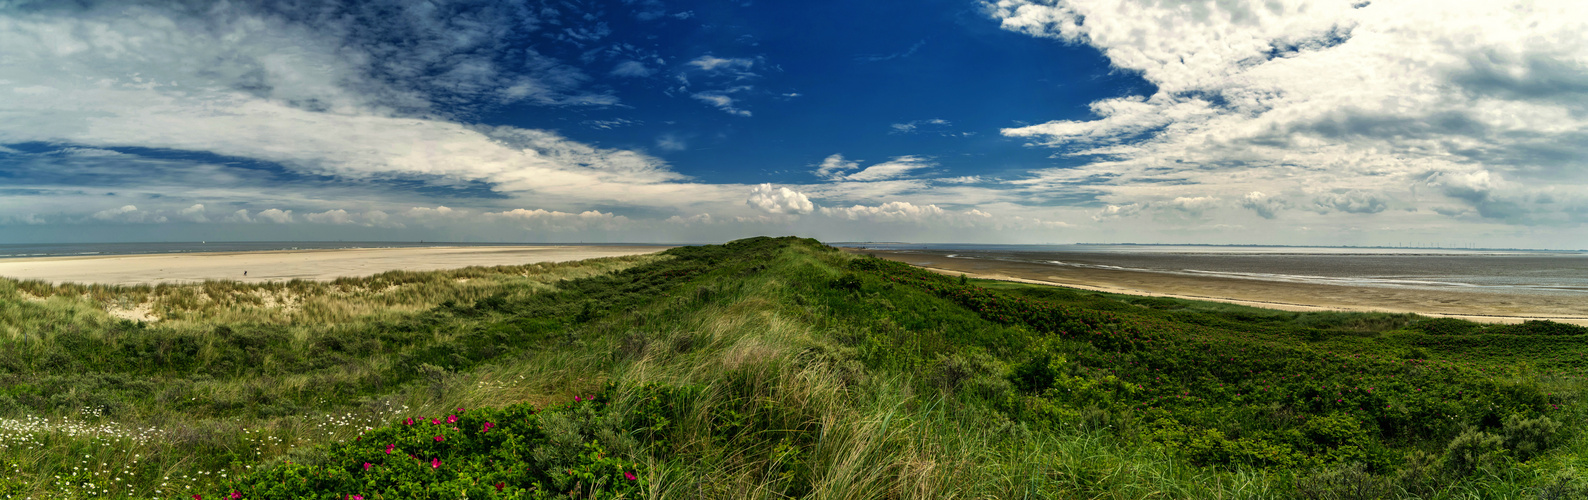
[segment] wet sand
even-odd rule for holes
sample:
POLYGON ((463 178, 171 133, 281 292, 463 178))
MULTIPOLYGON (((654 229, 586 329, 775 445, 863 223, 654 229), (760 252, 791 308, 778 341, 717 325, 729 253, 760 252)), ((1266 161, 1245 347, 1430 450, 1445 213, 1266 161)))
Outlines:
POLYGON ((947 252, 935 254, 917 250, 905 252, 884 250, 847 249, 854 252, 902 262, 952 275, 965 274, 971 277, 1052 285, 1103 292, 1214 301, 1289 311, 1340 311, 1414 313, 1428 316, 1453 317, 1483 322, 1515 323, 1531 319, 1542 319, 1588 326, 1588 297, 1581 295, 1510 294, 1487 292, 1438 291, 1400 288, 1292 283, 1217 277, 1198 277, 1149 272, 1052 266, 1029 263, 946 257, 947 252))
POLYGON ((341 277, 361 277, 394 270, 424 271, 478 266, 517 265, 545 262, 559 262, 659 252, 671 247, 655 246, 490 246, 486 247, 444 247, 264 251, 254 252, 156 254, 0 259, 0 277, 24 280, 41 280, 57 283, 67 282, 120 285, 193 283, 208 280, 231 280, 251 283, 299 279, 325 281, 341 277))

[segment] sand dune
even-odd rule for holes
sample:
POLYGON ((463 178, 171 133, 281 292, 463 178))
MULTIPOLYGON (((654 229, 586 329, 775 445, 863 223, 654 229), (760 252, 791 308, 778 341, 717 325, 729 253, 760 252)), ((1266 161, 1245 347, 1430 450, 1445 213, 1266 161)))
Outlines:
POLYGON ((670 247, 658 246, 489 246, 485 247, 453 247, 297 250, 252 252, 160 254, 0 259, 0 277, 25 280, 123 285, 201 282, 207 280, 232 280, 244 282, 284 281, 293 279, 326 280, 347 276, 366 276, 393 270, 422 271, 476 266, 517 265, 541 262, 557 262, 660 252, 670 247))
POLYGON ((1402 288, 1309 284, 1215 277, 1198 277, 1150 272, 1053 266, 1007 261, 953 258, 913 251, 905 253, 882 250, 850 250, 955 275, 963 273, 971 277, 1045 284, 1112 293, 1205 300, 1292 311, 1341 311, 1415 313, 1429 316, 1454 317, 1483 322, 1514 323, 1532 319, 1542 319, 1588 326, 1588 299, 1580 295, 1528 295, 1482 292, 1436 291, 1402 288))

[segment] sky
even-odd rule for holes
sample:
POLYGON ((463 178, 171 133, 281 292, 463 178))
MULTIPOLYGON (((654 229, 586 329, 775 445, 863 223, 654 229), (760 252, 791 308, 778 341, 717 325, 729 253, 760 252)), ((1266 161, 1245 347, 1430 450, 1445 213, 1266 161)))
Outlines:
POLYGON ((0 0, 0 243, 234 240, 593 242, 716 242, 756 235, 800 235, 824 240, 966 243, 1153 243, 1588 248, 1588 1, 1462 0, 958 0, 769 2, 765 0, 261 1, 0 0))

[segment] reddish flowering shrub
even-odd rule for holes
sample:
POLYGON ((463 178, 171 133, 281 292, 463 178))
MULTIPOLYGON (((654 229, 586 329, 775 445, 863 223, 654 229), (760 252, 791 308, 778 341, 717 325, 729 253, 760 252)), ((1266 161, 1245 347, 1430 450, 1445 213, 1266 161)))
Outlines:
MULTIPOLYGON (((579 498, 637 498, 644 485, 641 463, 608 453, 591 426, 603 421, 603 404, 564 404, 538 411, 526 404, 500 408, 479 408, 450 416, 456 425, 436 434, 437 429, 409 426, 410 418, 366 433, 371 439, 324 445, 315 450, 316 459, 259 469, 226 483, 227 489, 249 499, 310 499, 329 500, 365 497, 394 499, 515 498, 564 498, 570 494, 579 498), (571 448, 555 442, 542 427, 545 418, 573 422, 582 430, 571 448), (403 443, 405 454, 395 453, 397 443, 403 443)), ((607 397, 605 393, 581 398, 581 403, 600 403, 607 397)))

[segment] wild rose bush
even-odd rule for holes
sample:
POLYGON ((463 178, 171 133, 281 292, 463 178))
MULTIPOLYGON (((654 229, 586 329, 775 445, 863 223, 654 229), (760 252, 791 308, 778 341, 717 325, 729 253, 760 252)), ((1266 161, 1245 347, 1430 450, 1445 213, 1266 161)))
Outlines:
POLYGON ((627 447, 630 443, 603 443, 598 434, 615 441, 606 409, 609 391, 539 411, 527 403, 498 408, 459 409, 446 415, 413 416, 365 433, 354 441, 323 446, 305 462, 287 462, 246 475, 206 498, 287 499, 433 499, 476 498, 531 499, 574 497, 607 499, 636 498, 646 482, 642 464, 606 451, 612 445, 627 447))

